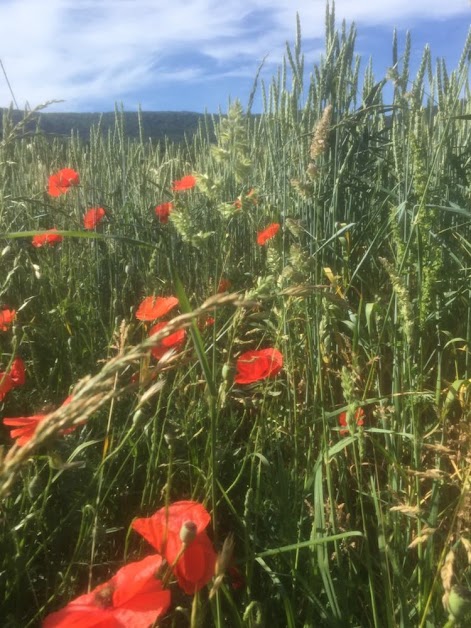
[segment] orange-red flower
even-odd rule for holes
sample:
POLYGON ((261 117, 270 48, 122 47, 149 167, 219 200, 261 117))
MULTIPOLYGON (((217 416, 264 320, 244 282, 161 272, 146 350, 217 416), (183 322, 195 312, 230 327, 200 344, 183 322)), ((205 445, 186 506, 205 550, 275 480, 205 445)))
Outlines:
POLYGON ((16 428, 9 431, 11 438, 16 439, 17 445, 22 446, 31 440, 37 427, 48 415, 46 414, 39 414, 26 417, 18 417, 4 418, 3 420, 4 426, 16 428))
POLYGON ((221 278, 218 285, 217 292, 220 293, 226 292, 231 287, 231 283, 228 279, 224 278, 221 278))
POLYGON ((26 371, 24 361, 20 358, 15 358, 12 363, 9 374, 15 388, 16 387, 21 386, 25 384, 26 376, 26 371))
POLYGON ((172 189, 174 191, 183 191, 194 188, 196 184, 196 178, 192 175, 186 175, 180 179, 173 182, 172 189))
POLYGON ((13 361, 9 372, 0 372, 0 401, 3 400, 10 390, 19 386, 24 385, 26 377, 25 376, 25 366, 23 360, 20 358, 15 358, 13 361))
MULTIPOLYGON (((36 430, 37 426, 49 417, 49 414, 39 414, 26 417, 12 417, 4 418, 3 421, 4 425, 15 428, 10 431, 10 436, 16 440, 17 445, 22 446, 31 440, 36 430)), ((64 435, 73 431, 77 428, 77 424, 62 430, 59 434, 64 435)), ((63 402, 62 407, 68 405, 73 398, 70 396, 63 402)))
POLYGON ((9 326, 12 324, 16 316, 16 310, 5 309, 0 311, 0 331, 7 331, 9 326))
MULTIPOLYGON (((358 408, 355 413, 356 426, 364 426, 364 420, 365 414, 362 408, 358 408)), ((339 415, 339 425, 344 428, 348 428, 347 417, 347 412, 341 412, 339 415)), ((340 435, 345 435, 349 433, 349 429, 340 429, 339 431, 340 435)))
POLYGON ((171 602, 171 595, 170 591, 163 589, 163 582, 156 578, 162 564, 162 556, 153 555, 124 566, 107 582, 98 586, 94 590, 75 599, 64 608, 47 616, 43 623, 43 628, 147 628, 155 623, 157 619, 167 612, 171 602))
POLYGON ((266 378, 273 377, 282 369, 283 363, 283 356, 277 349, 271 348, 249 351, 240 355, 236 364, 236 371, 235 382, 239 384, 249 384, 266 378))
MULTIPOLYGON (((152 356, 159 361, 165 353, 171 349, 178 350, 182 348, 186 338, 186 329, 180 329, 164 338, 151 350, 152 356)), ((163 329, 167 326, 168 322, 160 322, 152 327, 149 332, 149 337, 155 334, 163 329)))
POLYGON ((100 207, 92 208, 87 211, 83 217, 84 227, 87 230, 94 230, 98 224, 100 224, 106 214, 105 210, 100 207))
POLYGON ((131 526, 148 541, 167 561, 176 576, 179 586, 188 594, 194 594, 207 584, 213 576, 217 557, 211 541, 205 531, 210 521, 210 515, 202 505, 193 501, 179 501, 157 511, 152 517, 135 519, 131 526))
POLYGON ((164 224, 168 223, 169 216, 173 209, 173 202, 165 202, 155 207, 154 211, 160 222, 164 224))
POLYGON ((257 242, 259 245, 263 245, 277 234, 280 228, 280 223, 273 223, 268 225, 265 229, 259 232, 257 236, 257 242))
POLYGON ((46 231, 33 237, 32 242, 33 246, 38 247, 36 248, 42 247, 46 245, 52 245, 60 242, 63 240, 63 236, 58 234, 56 229, 53 228, 46 231))
POLYGON ((144 299, 139 306, 136 313, 136 319, 143 321, 152 321, 165 315, 178 305, 178 299, 172 296, 168 297, 158 297, 150 296, 144 298, 144 299))
POLYGON ((0 372, 0 401, 2 401, 14 386, 12 379, 9 373, 5 372, 0 372))
POLYGON ((238 568, 234 566, 230 566, 227 571, 230 577, 230 581, 231 587, 235 590, 242 589, 245 585, 245 579, 242 573, 238 568))
POLYGON ((80 181, 79 174, 74 170, 70 168, 64 168, 49 177, 48 192, 51 196, 57 197, 65 193, 73 186, 77 186, 80 181))

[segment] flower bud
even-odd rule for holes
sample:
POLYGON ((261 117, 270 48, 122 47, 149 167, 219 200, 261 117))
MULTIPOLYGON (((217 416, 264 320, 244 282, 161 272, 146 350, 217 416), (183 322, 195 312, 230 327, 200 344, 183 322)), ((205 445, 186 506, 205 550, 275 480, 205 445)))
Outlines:
POLYGON ((187 546, 191 544, 195 538, 197 533, 197 528, 196 524, 192 521, 187 521, 182 524, 180 531, 180 538, 183 544, 187 546))

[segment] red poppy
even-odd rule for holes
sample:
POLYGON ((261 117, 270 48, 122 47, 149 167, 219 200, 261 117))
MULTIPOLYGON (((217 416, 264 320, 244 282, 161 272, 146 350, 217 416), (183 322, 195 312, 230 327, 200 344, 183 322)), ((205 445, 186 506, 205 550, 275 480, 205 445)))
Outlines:
POLYGON ((194 188, 196 184, 196 178, 192 175, 187 175, 178 180, 174 181, 172 187, 172 191, 183 191, 194 188))
POLYGON ((9 391, 15 387, 14 383, 9 373, 5 372, 0 372, 0 402, 5 398, 9 391))
POLYGON ((193 594, 198 591, 210 581, 214 574, 217 556, 210 539, 205 531, 210 521, 210 515, 202 505, 193 501, 178 501, 166 508, 162 508, 149 518, 140 518, 133 521, 132 527, 163 555, 172 569, 178 581, 179 586, 188 594, 193 594))
MULTIPOLYGON (((365 414, 362 408, 358 408, 355 413, 356 426, 364 426, 364 420, 365 414)), ((347 417, 347 412, 341 412, 339 416, 339 426, 348 428, 347 417)), ((349 429, 341 429, 339 431, 340 435, 345 435, 349 433, 349 429)))
POLYGON ((213 326, 215 323, 215 318, 209 315, 204 318, 199 319, 197 325, 199 330, 202 331, 208 328, 213 326))
POLYGON ((257 242, 259 245, 263 245, 277 234, 280 228, 280 223, 272 223, 263 230, 258 233, 257 238, 257 242))
POLYGON ((169 216, 173 209, 173 202, 165 202, 155 207, 154 211, 156 215, 159 219, 161 223, 165 224, 168 223, 169 216))
POLYGON ((5 309, 0 311, 0 331, 7 331, 9 326, 12 324, 16 316, 16 311, 14 310, 5 309))
POLYGON ((16 387, 21 386, 25 384, 26 377, 25 372, 25 364, 21 358, 15 358, 12 363, 9 374, 15 388, 16 387))
POLYGON ((280 372, 283 365, 283 356, 277 349, 271 348, 248 351, 239 356, 237 360, 235 382, 239 384, 249 384, 266 378, 273 377, 280 372))
MULTIPOLYGON (((4 418, 3 421, 4 425, 15 428, 10 431, 10 436, 14 439, 16 439, 16 444, 22 446, 31 440, 36 430, 37 426, 50 416, 49 414, 39 414, 26 417, 12 417, 4 418)), ((76 424, 60 431, 60 435, 65 435, 70 433, 78 427, 76 424)), ((61 407, 68 405, 72 400, 72 396, 68 396, 61 407)))
POLYGON ((52 245, 60 242, 63 240, 63 236, 58 234, 56 229, 53 228, 46 231, 33 237, 32 242, 33 246, 38 247, 36 248, 42 247, 46 245, 52 245))
POLYGON ((15 358, 13 361, 9 372, 0 372, 0 401, 3 400, 10 390, 19 386, 24 385, 25 381, 25 366, 23 360, 20 358, 15 358))
POLYGON ((10 431, 11 438, 16 439, 16 444, 22 446, 31 440, 37 427, 48 415, 46 414, 39 414, 26 417, 3 418, 4 425, 15 428, 10 431))
POLYGON ((230 577, 230 582, 232 589, 237 590, 242 589, 245 585, 245 579, 242 573, 238 568, 234 566, 230 566, 227 571, 227 572, 230 577))
POLYGON ((221 278, 218 285, 217 292, 220 293, 226 292, 231 287, 231 283, 228 279, 224 278, 221 278))
POLYGON ((78 185, 80 181, 79 174, 75 170, 68 168, 64 168, 49 177, 48 192, 52 196, 57 197, 68 191, 70 187, 78 185))
MULTIPOLYGON (((152 356, 159 361, 165 353, 172 349, 178 350, 182 348, 186 338, 186 329, 180 329, 164 338, 151 350, 152 356)), ((152 327, 149 332, 149 337, 160 331, 167 326, 168 322, 160 322, 152 327)))
POLYGON ((152 321, 165 315, 178 305, 178 299, 175 297, 158 297, 150 296, 143 299, 136 312, 136 319, 143 321, 152 321))
POLYGON ((87 211, 83 217, 84 227, 87 230, 94 230, 98 224, 100 224, 106 214, 105 210, 100 207, 92 208, 87 211))
POLYGON ((64 608, 47 616, 43 623, 43 628, 147 628, 155 623, 157 619, 166 613, 171 603, 171 592, 163 589, 162 581, 156 577, 161 567, 163 557, 156 555, 146 557, 140 561, 131 563, 123 567, 107 582, 98 586, 94 590, 75 599, 64 608))

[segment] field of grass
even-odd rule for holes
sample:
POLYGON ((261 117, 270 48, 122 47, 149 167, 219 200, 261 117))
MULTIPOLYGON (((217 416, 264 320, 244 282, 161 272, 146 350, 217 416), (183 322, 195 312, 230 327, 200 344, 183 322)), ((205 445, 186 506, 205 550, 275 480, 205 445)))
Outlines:
MULTIPOLYGON (((191 595, 168 568, 161 570, 172 599, 160 626, 274 627, 465 626, 470 601, 471 517, 471 107, 469 78, 471 35, 465 43, 458 67, 451 71, 426 48, 417 76, 409 74, 410 38, 400 51, 394 39, 390 74, 378 82, 369 65, 361 75, 353 28, 336 29, 333 11, 327 11, 325 54, 306 82, 300 30, 272 84, 259 84, 265 112, 254 119, 236 102, 216 125, 217 143, 210 145, 212 119, 186 145, 155 145, 128 139, 118 111, 114 131, 105 135, 95 128, 86 144, 73 135, 67 142, 27 133, 4 118, 0 155, 0 311, 16 310, 14 321, 0 325, 0 391, 15 357, 26 363, 26 381, 2 396, 0 419, 52 413, 22 446, 14 446, 9 426, 0 426, 0 623, 3 628, 40 626, 42 619, 155 551, 130 525, 184 499, 203 504, 212 517, 206 529, 216 552, 226 549, 217 574, 191 595), (284 366, 251 383, 236 382, 240 354, 269 347, 280 351, 284 366), (178 298, 178 306, 155 322, 136 319, 137 308, 147 296, 178 298), (48 178, 65 167, 78 172, 80 181, 56 197, 48 192, 48 178), (150 352, 166 333, 185 329, 185 340, 158 360, 150 352), (83 229, 86 210, 102 207, 106 215, 94 230, 83 229), (31 238, 54 227, 64 238, 35 248, 31 238), (261 245, 257 234, 275 222, 281 229, 261 245), (173 183, 191 174, 197 184, 179 192, 173 183), (151 325, 171 320, 165 331, 148 339, 151 325), (171 201, 168 223, 153 209, 171 201)), ((96 610, 111 612, 109 599, 96 610)))

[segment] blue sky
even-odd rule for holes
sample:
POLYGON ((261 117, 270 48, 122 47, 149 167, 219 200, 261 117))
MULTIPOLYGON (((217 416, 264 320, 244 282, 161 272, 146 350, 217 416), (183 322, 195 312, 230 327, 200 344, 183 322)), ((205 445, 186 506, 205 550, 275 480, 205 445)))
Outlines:
MULTIPOLYGON (((34 106, 57 98, 65 101, 48 107, 52 111, 111 111, 118 102, 128 111, 135 111, 139 105, 145 110, 226 111, 229 98, 247 103, 259 63, 266 57, 262 76, 268 83, 281 63, 286 43, 294 43, 297 11, 300 15, 306 68, 312 67, 323 51, 325 0, 162 0, 0 0, 0 56, 19 107, 34 106)), ((375 78, 381 79, 391 64, 392 32, 397 27, 401 52, 406 31, 411 30, 413 46, 411 61, 413 69, 420 61, 425 43, 430 45, 433 59, 444 57, 450 70, 455 67, 462 51, 471 21, 471 1, 466 0, 336 0, 336 21, 355 22, 357 29, 357 51, 366 62, 372 56, 375 78)), ((0 106, 8 106, 13 99, 0 70, 0 106)))

